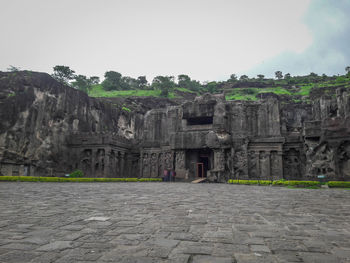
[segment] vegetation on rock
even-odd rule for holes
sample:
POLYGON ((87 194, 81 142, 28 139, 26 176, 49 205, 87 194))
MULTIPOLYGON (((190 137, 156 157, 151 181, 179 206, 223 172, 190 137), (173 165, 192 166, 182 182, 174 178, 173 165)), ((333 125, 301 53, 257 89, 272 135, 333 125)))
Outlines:
POLYGON ((289 73, 284 74, 280 71, 275 71, 275 79, 267 78, 262 74, 258 74, 256 78, 251 78, 246 75, 242 75, 239 77, 235 74, 231 74, 230 78, 225 81, 210 81, 201 83, 185 74, 177 75, 177 82, 175 76, 156 76, 150 84, 147 80, 145 75, 134 78, 128 76, 124 76, 120 73, 115 71, 107 71, 101 84, 99 78, 94 76, 89 78, 83 75, 74 75, 75 71, 66 66, 55 66, 53 77, 62 83, 70 85, 87 93, 92 97, 108 97, 147 96, 173 98, 182 97, 186 94, 191 94, 200 95, 206 93, 225 93, 226 100, 234 100, 255 101, 266 97, 267 94, 274 94, 286 98, 292 102, 310 102, 309 98, 311 90, 320 90, 324 88, 328 88, 324 95, 329 95, 329 90, 334 89, 334 94, 336 88, 341 87, 350 88, 350 66, 345 68, 346 74, 336 76, 318 75, 312 72, 308 75, 304 76, 293 76, 289 73))

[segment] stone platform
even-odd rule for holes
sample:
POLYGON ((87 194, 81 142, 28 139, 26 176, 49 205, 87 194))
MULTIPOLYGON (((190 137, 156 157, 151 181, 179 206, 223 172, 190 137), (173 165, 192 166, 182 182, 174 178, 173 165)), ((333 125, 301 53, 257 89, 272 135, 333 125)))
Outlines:
POLYGON ((0 262, 53 262, 57 263, 78 262, 239 262, 350 262, 350 190, 328 189, 315 190, 217 184, 159 183, 6 183, 0 182, 0 262))

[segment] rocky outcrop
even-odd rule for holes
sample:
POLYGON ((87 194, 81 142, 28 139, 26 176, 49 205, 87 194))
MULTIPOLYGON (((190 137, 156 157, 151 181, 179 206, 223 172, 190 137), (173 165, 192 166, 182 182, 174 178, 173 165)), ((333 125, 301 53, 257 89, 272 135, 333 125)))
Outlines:
POLYGON ((138 138, 143 117, 122 110, 109 103, 103 102, 89 97, 84 93, 59 83, 46 73, 22 72, 4 73, 0 72, 0 157, 2 174, 7 174, 7 170, 11 169, 19 174, 29 173, 37 175, 49 175, 67 173, 70 162, 69 157, 70 149, 67 144, 68 136, 79 133, 113 133, 130 140, 138 138))
POLYGON ((179 179, 190 180, 199 177, 208 177, 211 181, 224 182, 228 179, 304 179, 317 180, 320 175, 337 180, 350 180, 350 90, 343 88, 327 88, 327 92, 314 92, 312 103, 295 102, 280 96, 265 94, 257 101, 226 101, 222 94, 215 95, 205 94, 188 101, 159 98, 114 98, 104 99, 90 98, 84 93, 59 83, 44 73, 24 72, 0 73, 0 171, 2 175, 61 175, 80 168, 87 176, 110 177, 161 177, 165 169, 175 170, 179 179))
POLYGON ((350 94, 350 90, 343 88, 336 89, 336 96, 323 96, 318 100, 314 101, 312 109, 312 121, 306 122, 304 128, 305 147, 307 159, 306 164, 306 172, 305 176, 313 178, 319 175, 324 175, 331 179, 350 180, 350 94))
POLYGON ((180 98, 178 99, 174 99, 154 97, 130 96, 132 97, 124 97, 102 98, 98 98, 98 100, 103 101, 110 103, 115 106, 123 108, 124 105, 134 113, 144 114, 148 111, 154 109, 159 109, 164 108, 168 106, 176 106, 181 105, 184 101, 185 100, 180 98))

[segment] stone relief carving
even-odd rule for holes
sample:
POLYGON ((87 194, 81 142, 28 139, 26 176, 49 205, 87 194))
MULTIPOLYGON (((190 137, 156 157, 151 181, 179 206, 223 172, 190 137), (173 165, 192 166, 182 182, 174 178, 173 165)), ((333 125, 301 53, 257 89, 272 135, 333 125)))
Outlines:
POLYGON ((150 162, 149 158, 148 153, 144 153, 143 156, 142 164, 143 166, 143 175, 146 176, 144 177, 149 176, 149 164, 150 166, 149 162, 150 162))
POLYGON ((345 179, 349 179, 350 175, 350 142, 348 141, 346 141, 342 143, 338 149, 339 163, 339 167, 340 173, 344 180, 345 179))
POLYGON ((225 159, 224 152, 220 150, 219 151, 215 151, 215 158, 214 169, 218 171, 221 171, 225 169, 225 159))
POLYGON ((164 159, 165 158, 164 162, 166 170, 167 169, 172 169, 173 167, 173 154, 171 152, 167 152, 166 151, 165 155, 164 159))
POLYGON ((258 178, 257 160, 255 151, 249 151, 248 156, 248 173, 249 178, 258 178))
POLYGON ((185 152, 183 151, 177 151, 176 154, 176 169, 185 169, 185 152))
POLYGON ((246 176, 247 175, 247 171, 248 165, 246 153, 245 151, 238 151, 235 153, 234 164, 234 170, 235 178, 240 179, 238 178, 242 178, 242 176, 246 176))
POLYGON ((264 151, 261 151, 259 156, 260 168, 260 178, 269 178, 270 180, 270 157, 268 153, 264 151))
POLYGON ((157 160, 157 155, 156 153, 152 153, 151 156, 151 161, 150 159, 151 167, 151 175, 152 177, 156 177, 158 175, 158 171, 157 167, 158 169, 157 160))
POLYGON ((329 146, 327 142, 324 142, 314 148, 310 147, 307 152, 307 156, 308 160, 307 165, 307 176, 314 178, 318 176, 319 175, 326 175, 328 179, 329 178, 336 178, 335 174, 334 149, 329 146))
POLYGON ((158 158, 158 177, 162 177, 163 176, 164 164, 164 155, 163 153, 159 153, 158 158))
POLYGON ((296 179, 300 178, 301 174, 300 173, 300 153, 296 149, 292 148, 286 152, 285 153, 283 157, 283 162, 284 178, 289 179, 296 179))
POLYGON ((278 154, 278 152, 276 151, 271 151, 270 157, 271 173, 272 179, 275 179, 280 178, 282 172, 280 168, 281 166, 282 168, 281 160, 282 160, 278 154))

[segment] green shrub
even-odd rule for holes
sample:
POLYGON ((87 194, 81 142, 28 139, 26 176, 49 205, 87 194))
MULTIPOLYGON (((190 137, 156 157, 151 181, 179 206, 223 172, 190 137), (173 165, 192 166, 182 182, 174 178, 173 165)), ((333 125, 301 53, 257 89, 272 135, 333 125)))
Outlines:
POLYGON ((162 181, 162 179, 160 178, 141 178, 137 181, 142 182, 153 182, 162 181))
POLYGON ((22 176, 0 176, 0 181, 11 181, 32 182, 159 182, 163 180, 160 178, 95 178, 67 177, 44 177, 22 176))
POLYGON ((333 188, 337 187, 342 188, 350 188, 350 182, 348 181, 329 181, 328 184, 329 187, 333 188))
POLYGON ((273 181, 272 185, 279 186, 290 186, 305 187, 316 186, 320 186, 320 182, 316 181, 293 181, 279 180, 277 181, 273 181))
POLYGON ((337 84, 346 82, 347 80, 345 77, 341 76, 336 78, 336 82, 337 84))
POLYGON ((301 187, 310 187, 315 188, 320 187, 320 182, 316 181, 289 181, 282 179, 280 180, 275 181, 267 180, 229 180, 228 183, 235 184, 254 185, 267 185, 282 186, 301 187))
POLYGON ((232 179, 228 181, 228 183, 235 184, 254 185, 271 185, 272 183, 272 181, 268 180, 232 180, 232 179))
POLYGON ((19 180, 19 176, 0 176, 0 181, 17 181, 19 180))
POLYGON ((70 174, 69 175, 70 178, 73 178, 84 177, 84 173, 80 170, 76 170, 74 171, 70 174))

